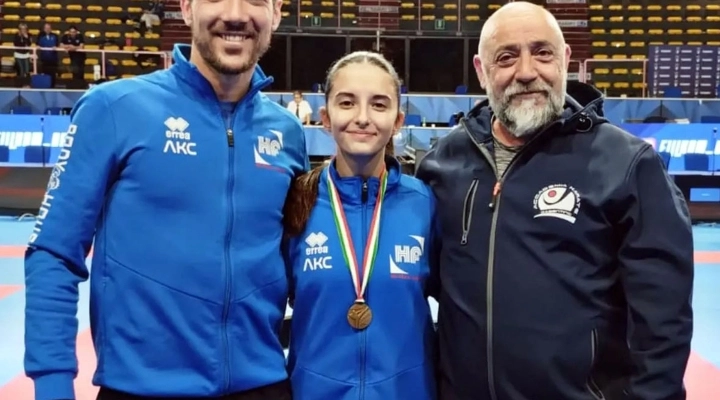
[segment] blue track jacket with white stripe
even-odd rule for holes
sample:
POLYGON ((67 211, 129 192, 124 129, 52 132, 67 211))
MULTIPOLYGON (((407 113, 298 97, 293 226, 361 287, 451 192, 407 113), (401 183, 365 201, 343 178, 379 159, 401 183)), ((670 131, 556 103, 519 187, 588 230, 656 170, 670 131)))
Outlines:
POLYGON ((210 84, 189 61, 189 47, 181 45, 174 49, 175 64, 168 70, 99 85, 89 90, 74 107, 62 152, 52 175, 26 255, 25 265, 27 292, 25 369, 35 384, 36 400, 72 399, 77 368, 76 353, 78 285, 90 277, 90 321, 98 362, 93 384, 138 395, 162 397, 215 396, 259 387, 287 379, 286 362, 278 335, 285 311, 288 286, 281 250, 282 209, 292 177, 308 169, 304 132, 297 118, 259 92, 273 81, 256 67, 249 92, 232 110, 220 102, 210 84), (94 240, 91 275, 84 264, 94 240))
POLYGON ((333 163, 322 171, 316 203, 303 233, 288 242, 287 253, 293 303, 289 361, 294 400, 434 400, 436 396, 433 356, 435 335, 427 295, 433 293, 430 276, 434 237, 434 198, 429 188, 414 177, 401 174, 399 162, 388 158, 388 183, 382 211, 376 259, 365 297, 373 315, 371 324, 365 330, 356 330, 349 325, 346 314, 356 298, 349 269, 344 259, 339 235, 334 221, 327 184, 327 174, 332 176, 341 199, 360 267, 380 184, 379 178, 339 177, 333 163))

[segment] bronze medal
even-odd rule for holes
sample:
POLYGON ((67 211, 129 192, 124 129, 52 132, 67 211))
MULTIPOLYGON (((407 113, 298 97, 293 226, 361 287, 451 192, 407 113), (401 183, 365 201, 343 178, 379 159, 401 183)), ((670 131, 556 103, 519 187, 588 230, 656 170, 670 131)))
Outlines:
POLYGON ((366 303, 354 303, 349 309, 347 317, 349 324, 355 329, 359 330, 363 330, 369 326, 372 320, 372 311, 366 303))

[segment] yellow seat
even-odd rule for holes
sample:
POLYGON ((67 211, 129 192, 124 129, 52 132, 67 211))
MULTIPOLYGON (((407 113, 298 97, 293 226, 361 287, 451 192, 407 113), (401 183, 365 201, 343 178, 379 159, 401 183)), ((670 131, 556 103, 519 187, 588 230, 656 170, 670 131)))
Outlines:
POLYGON ((594 85, 599 89, 605 89, 610 88, 610 83, 608 82, 598 82, 594 85))

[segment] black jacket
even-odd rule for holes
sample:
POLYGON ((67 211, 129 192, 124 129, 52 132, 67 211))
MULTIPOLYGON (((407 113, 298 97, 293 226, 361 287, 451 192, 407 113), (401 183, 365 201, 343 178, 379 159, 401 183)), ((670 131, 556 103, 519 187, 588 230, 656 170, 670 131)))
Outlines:
POLYGON ((417 176, 432 186, 437 197, 439 225, 441 231, 439 317, 441 400, 678 400, 685 399, 683 380, 692 334, 693 245, 691 224, 685 200, 664 167, 663 162, 650 145, 612 125, 601 116, 602 94, 587 85, 575 85, 585 106, 568 96, 563 117, 527 143, 501 178, 497 179, 492 159, 491 112, 486 102, 475 107, 457 128, 439 140, 420 163, 417 176), (494 184, 500 183, 500 193, 493 197, 494 184))

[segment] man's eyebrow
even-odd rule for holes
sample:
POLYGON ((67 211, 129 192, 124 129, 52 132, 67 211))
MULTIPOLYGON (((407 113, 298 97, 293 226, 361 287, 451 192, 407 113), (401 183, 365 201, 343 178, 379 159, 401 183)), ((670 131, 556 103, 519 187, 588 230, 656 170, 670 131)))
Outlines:
MULTIPOLYGON (((549 47, 554 49, 555 47, 550 41, 544 40, 539 40, 531 43, 530 46, 531 50, 535 50, 539 48, 545 48, 549 47)), ((504 51, 519 52, 521 46, 517 44, 505 44, 507 45, 500 46, 495 53, 496 55, 499 53, 504 51)))

